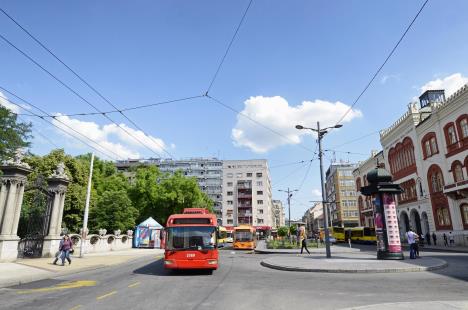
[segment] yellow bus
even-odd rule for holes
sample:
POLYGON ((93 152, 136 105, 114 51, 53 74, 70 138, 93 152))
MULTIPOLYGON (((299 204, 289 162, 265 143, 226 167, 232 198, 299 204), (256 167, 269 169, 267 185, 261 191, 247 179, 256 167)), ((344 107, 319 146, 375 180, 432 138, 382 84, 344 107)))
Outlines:
MULTIPOLYGON (((335 239, 337 243, 338 242, 344 242, 345 240, 345 228, 341 227, 333 226, 334 227, 329 227, 329 235, 331 239, 335 239)), ((324 234, 325 236, 324 229, 322 228, 320 228, 320 239, 323 240, 325 239, 324 234)))
POLYGON ((356 227, 354 228, 350 228, 350 233, 351 241, 355 243, 374 244, 376 243, 376 237, 375 230, 374 228, 366 227, 356 227))
POLYGON ((227 232, 226 228, 222 226, 218 226, 218 238, 217 244, 218 242, 218 247, 224 247, 227 242, 227 232))
POLYGON ((234 237, 233 248, 236 249, 255 249, 256 245, 256 229, 253 227, 249 225, 240 225, 236 227, 234 227, 234 237))

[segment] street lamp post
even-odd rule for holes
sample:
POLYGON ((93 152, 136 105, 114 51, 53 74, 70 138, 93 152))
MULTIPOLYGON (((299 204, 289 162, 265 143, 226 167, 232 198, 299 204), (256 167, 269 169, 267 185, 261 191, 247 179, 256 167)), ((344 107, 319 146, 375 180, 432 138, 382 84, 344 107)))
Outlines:
POLYGON ((298 191, 297 189, 291 190, 290 190, 288 186, 287 190, 277 190, 279 191, 287 193, 288 212, 288 226, 290 229, 291 225, 291 219, 290 200, 294 192, 298 191))
POLYGON ((323 155, 321 141, 324 135, 328 132, 327 130, 329 129, 342 127, 342 125, 338 124, 334 126, 321 129, 320 126, 320 122, 317 122, 317 128, 311 128, 305 127, 301 125, 296 125, 295 127, 300 130, 305 129, 311 130, 317 133, 318 139, 319 154, 320 168, 321 188, 322 194, 322 200, 324 219, 324 231, 325 235, 326 255, 327 258, 331 258, 330 243, 329 238, 328 219, 327 202, 325 197, 325 193, 323 173, 323 158, 322 160, 323 155))

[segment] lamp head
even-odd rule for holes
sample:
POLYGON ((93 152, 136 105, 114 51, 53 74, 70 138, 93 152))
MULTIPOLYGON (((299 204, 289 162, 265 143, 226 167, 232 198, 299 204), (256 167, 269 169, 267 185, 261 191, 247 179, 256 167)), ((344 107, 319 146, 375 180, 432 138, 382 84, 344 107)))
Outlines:
POLYGON ((333 127, 335 128, 340 128, 344 125, 340 124, 338 124, 333 127))
POLYGON ((295 128, 300 130, 305 128, 301 125, 296 125, 295 128))

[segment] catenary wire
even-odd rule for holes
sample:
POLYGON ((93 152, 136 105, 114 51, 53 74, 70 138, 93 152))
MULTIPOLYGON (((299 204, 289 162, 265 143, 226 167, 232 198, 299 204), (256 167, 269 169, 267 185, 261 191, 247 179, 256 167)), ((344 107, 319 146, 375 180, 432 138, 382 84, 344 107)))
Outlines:
MULTIPOLYGON (((32 131, 33 130, 34 131, 45 140, 53 146, 58 149, 60 147, 48 137, 40 132, 38 129, 33 127, 32 131)), ((16 113, 12 112, 11 113, 18 115, 18 119, 20 119, 23 123, 27 123, 28 121, 23 118, 16 113)))
MULTIPOLYGON (((53 118, 64 126, 79 135, 99 146, 101 148, 116 156, 118 160, 119 159, 124 159, 123 157, 101 145, 97 142, 76 130, 72 127, 63 122, 58 118, 53 118)), ((37 114, 36 116, 48 123, 52 124, 55 127, 78 140, 109 158, 115 160, 116 158, 100 150, 68 132, 61 127, 48 120, 45 118, 41 117, 37 114)), ((40 111, 47 114, 44 110, 20 97, 14 93, 1 86, 0 85, 0 89, 4 91, 22 101, 40 111)), ((26 110, 23 106, 15 102, 4 96, 0 95, 0 99, 1 98, 16 106, 17 106, 21 109, 26 110)), ((33 114, 37 113, 32 112, 33 114)))
POLYGON ((0 38, 5 42, 15 49, 25 57, 32 62, 51 77, 80 99, 86 103, 93 108, 107 119, 113 123, 126 133, 129 136, 139 143, 144 147, 153 153, 157 156, 161 156, 146 144, 136 137, 126 129, 100 110, 94 105, 86 99, 64 82, 41 65, 25 52, 15 45, 0 33, 0 38))
MULTIPOLYGON (((74 70, 69 66, 39 40, 26 29, 21 25, 10 15, 1 8, 0 7, 0 11, 12 21, 21 29, 31 38, 44 49, 59 62, 64 66, 74 75, 89 88, 102 99, 110 105, 115 109, 126 119, 132 124, 139 130, 141 131, 157 145, 166 153, 172 157, 173 157, 161 144, 150 135, 146 134, 144 130, 126 115, 125 115, 121 109, 119 109, 107 98, 87 81, 74 70)), ((138 140, 135 136, 134 139, 138 140)))
POLYGON ((236 38, 240 28, 241 27, 250 8, 252 4, 253 0, 250 0, 248 5, 244 12, 244 13, 232 37, 221 60, 213 77, 212 78, 208 88, 205 94, 208 95, 219 73, 226 58, 235 39, 236 38))
POLYGON ((358 102, 360 99, 368 89, 375 79, 392 56, 411 28, 425 7, 429 0, 426 0, 422 5, 414 17, 401 36, 384 61, 373 75, 372 77, 350 107, 336 123, 338 124, 345 118, 358 102))

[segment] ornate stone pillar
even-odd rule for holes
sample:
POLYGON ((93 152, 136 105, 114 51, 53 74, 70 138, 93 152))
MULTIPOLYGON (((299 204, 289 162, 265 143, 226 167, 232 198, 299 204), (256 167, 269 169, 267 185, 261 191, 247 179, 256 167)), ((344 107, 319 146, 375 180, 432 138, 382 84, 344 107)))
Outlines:
POLYGON ((65 195, 69 181, 68 177, 65 173, 65 165, 61 162, 57 167, 56 171, 48 178, 48 190, 52 197, 52 204, 50 212, 50 220, 48 234, 44 239, 42 255, 44 257, 53 257, 58 249, 61 238, 60 234, 62 227, 61 228, 62 223, 63 211, 65 199, 65 195))
POLYGON ((31 171, 30 166, 22 162, 22 155, 19 150, 13 159, 6 162, 0 167, 3 173, 0 179, 1 188, 0 189, 0 261, 11 261, 16 260, 18 253, 18 243, 20 239, 17 235, 17 231, 20 215, 23 197, 24 189, 27 181, 27 177, 31 171))

